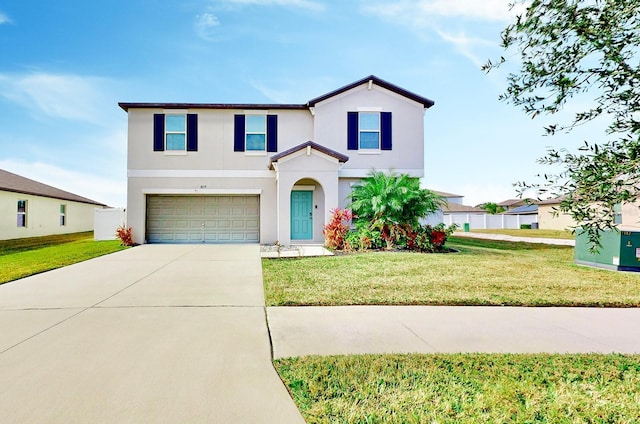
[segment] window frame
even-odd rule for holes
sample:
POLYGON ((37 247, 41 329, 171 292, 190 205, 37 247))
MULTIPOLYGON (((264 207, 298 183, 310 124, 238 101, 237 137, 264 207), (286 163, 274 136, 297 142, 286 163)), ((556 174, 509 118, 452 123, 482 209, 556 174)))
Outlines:
POLYGON ((66 215, 67 209, 67 205, 65 204, 60 204, 59 213, 59 220, 60 226, 66 226, 67 224, 67 213, 66 215))
POLYGON ((172 154, 179 154, 186 153, 187 149, 188 130, 187 119, 187 113, 164 113, 164 149, 165 153, 172 154), (168 135, 179 135, 182 134, 183 136, 183 149, 170 149, 168 146, 168 135), (183 123, 184 131, 172 131, 168 129, 168 124, 167 120, 172 117, 182 117, 184 124, 183 123))
POLYGON ((259 113, 245 113, 245 126, 244 145, 245 153, 250 154, 262 154, 267 152, 268 139, 267 122, 267 114, 259 113), (262 149, 249 149, 248 144, 248 137, 251 135, 263 135, 263 142, 264 144, 262 149), (248 119, 256 117, 261 117, 263 121, 263 131, 249 131, 248 119))
POLYGON ((381 115, 380 111, 358 111, 358 150, 366 152, 377 152, 381 150, 381 136, 382 132, 381 127, 381 115), (362 147, 362 137, 363 133, 366 134, 377 134, 377 147, 362 147), (362 129, 362 117, 368 115, 377 117, 377 129, 362 129))
POLYGON ((27 216, 28 208, 28 202, 25 198, 25 200, 18 200, 17 203, 17 210, 16 223, 18 228, 26 228, 27 226, 27 220, 28 214, 27 216), (21 209, 20 204, 23 203, 23 211, 19 210, 21 209))

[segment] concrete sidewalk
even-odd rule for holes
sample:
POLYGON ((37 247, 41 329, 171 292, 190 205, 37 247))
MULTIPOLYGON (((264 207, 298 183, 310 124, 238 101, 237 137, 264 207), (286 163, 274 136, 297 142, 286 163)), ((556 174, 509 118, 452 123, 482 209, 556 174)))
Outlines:
POLYGON ((272 365, 269 337, 266 324, 259 245, 145 245, 0 286, 0 422, 5 423, 177 423, 304 423, 302 418, 272 365))
POLYGON ((470 352, 503 353, 585 353, 598 352, 640 353, 640 309, 584 308, 457 307, 435 306, 343 306, 339 307, 268 307, 267 311, 275 358, 295 356, 376 353, 447 353, 470 352))

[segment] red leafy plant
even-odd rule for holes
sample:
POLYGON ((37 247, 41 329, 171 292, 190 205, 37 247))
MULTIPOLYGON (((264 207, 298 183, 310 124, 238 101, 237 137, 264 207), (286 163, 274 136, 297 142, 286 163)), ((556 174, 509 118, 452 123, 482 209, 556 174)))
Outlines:
POLYGON ((325 237, 325 243, 328 248, 340 250, 344 248, 345 237, 350 228, 350 223, 353 217, 352 211, 349 209, 336 208, 330 211, 332 213, 332 217, 329 223, 324 226, 323 233, 325 237))
POLYGON ((133 246, 134 243, 132 233, 132 227, 127 227, 123 225, 120 225, 116 230, 116 235, 119 240, 120 240, 122 245, 125 246, 133 246))

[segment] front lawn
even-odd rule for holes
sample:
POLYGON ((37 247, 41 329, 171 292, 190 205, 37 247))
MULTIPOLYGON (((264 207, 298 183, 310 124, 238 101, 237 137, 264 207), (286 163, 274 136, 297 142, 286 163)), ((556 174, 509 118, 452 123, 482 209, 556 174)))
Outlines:
POLYGON ((568 306, 611 306, 640 307, 640 274, 615 272, 578 266, 573 263, 574 249, 570 247, 494 241, 452 237, 447 245, 458 249, 460 253, 428 254, 400 252, 374 252, 341 256, 292 259, 262 260, 267 306, 296 305, 477 305, 568 306))
POLYGON ((93 232, 78 233, 0 241, 0 284, 35 274, 61 267, 125 249, 118 240, 102 241, 93 241, 93 232))
POLYGON ((523 423, 546 422, 637 423, 640 416, 640 355, 519 355, 459 354, 437 355, 412 354, 408 355, 371 355, 291 358, 276 360, 275 365, 307 423, 493 423, 514 422, 523 423))

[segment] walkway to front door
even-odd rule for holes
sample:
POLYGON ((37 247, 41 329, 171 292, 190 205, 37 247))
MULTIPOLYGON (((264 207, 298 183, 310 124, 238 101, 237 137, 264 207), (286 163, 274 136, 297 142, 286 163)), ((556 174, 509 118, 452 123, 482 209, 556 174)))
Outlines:
POLYGON ((291 240, 311 240, 313 237, 313 191, 291 191, 291 240))

